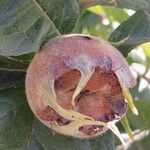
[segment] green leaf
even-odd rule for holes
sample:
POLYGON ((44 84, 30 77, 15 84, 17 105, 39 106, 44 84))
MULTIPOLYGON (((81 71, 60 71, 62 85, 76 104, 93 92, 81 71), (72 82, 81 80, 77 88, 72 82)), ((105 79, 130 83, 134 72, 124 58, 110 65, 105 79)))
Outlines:
POLYGON ((0 92, 0 149, 3 150, 26 150, 31 134, 33 119, 31 111, 30 111, 25 97, 25 93, 23 88, 10 88, 12 89, 2 90, 0 92))
MULTIPOLYGON (((132 143, 132 144, 129 148, 128 150, 143 150, 141 149, 145 150, 149 150, 150 146, 150 134, 146 135, 145 134, 144 138, 143 138, 140 140, 138 140, 132 143)), ((139 137, 140 137, 140 136, 139 135, 139 137)))
POLYGON ((29 61, 30 62, 33 58, 35 54, 35 52, 31 52, 33 53, 29 53, 21 55, 15 56, 11 56, 11 58, 14 58, 18 60, 19 62, 19 60, 23 62, 25 61, 29 61))
POLYGON ((150 112, 150 108, 149 110, 150 106, 150 101, 146 101, 138 100, 139 101, 134 101, 135 104, 138 109, 139 113, 139 116, 134 116, 129 110, 129 113, 127 113, 127 117, 131 126, 132 129, 142 129, 140 130, 145 129, 150 129, 150 118, 149 116, 150 112))
POLYGON ((142 47, 146 56, 146 57, 150 58, 150 49, 149 51, 150 46, 150 42, 143 44, 142 47))
POLYGON ((58 134, 52 131, 36 120, 34 126, 34 132, 29 143, 29 150, 50 150, 48 149, 55 150, 109 150, 107 149, 112 150, 114 149, 114 146, 113 135, 111 131, 106 132, 106 133, 101 136, 91 139, 87 139, 83 140, 79 139, 76 139, 58 134))
POLYGON ((21 86, 19 85, 24 85, 25 75, 25 73, 23 72, 16 72, 4 71, 0 71, 0 90, 5 89, 12 87, 21 86))
POLYGON ((78 28, 79 31, 84 34, 89 34, 95 36, 100 37, 104 39, 108 39, 109 36, 112 31, 112 27, 110 25, 106 26, 101 23, 102 17, 99 15, 88 10, 87 10, 79 21, 78 24, 77 28, 78 28))
POLYGON ((28 69, 29 61, 27 60, 19 60, 15 58, 10 57, 0 56, 0 71, 15 71, 13 72, 18 71, 18 72, 21 71, 26 71, 27 67, 28 69))
POLYGON ((74 27, 76 23, 78 17, 79 9, 78 11, 78 6, 75 0, 67 1, 69 0, 12 0, 6 0, 4 1, 0 1, 0 41, 1 41, 0 48, 0 55, 8 55, 6 56, 15 55, 19 55, 23 54, 37 51, 42 44, 48 39, 55 37, 56 35, 70 33, 74 27))
POLYGON ((95 36, 100 37, 107 40, 111 33, 112 33, 113 29, 113 23, 116 21, 120 23, 127 19, 128 18, 130 18, 125 10, 111 7, 106 7, 98 5, 96 6, 94 6, 87 9, 82 16, 79 21, 77 26, 76 26, 81 33, 88 34, 95 36), (104 22, 106 18, 107 24, 104 23, 104 22))
POLYGON ((128 19, 129 16, 128 15, 126 11, 122 9, 111 7, 97 5, 89 8, 88 9, 88 10, 96 14, 101 16, 106 17, 111 21, 113 22, 114 21, 120 22, 120 23, 127 19, 128 19))
POLYGON ((17 86, 19 85, 23 85, 24 83, 26 71, 27 67, 28 67, 29 61, 24 61, 9 57, 0 56, 0 90, 3 89, 4 89, 17 86))
POLYGON ((136 10, 148 8, 149 10, 150 6, 150 0, 116 0, 117 4, 117 7, 131 9, 136 10))
POLYGON ((143 44, 142 47, 146 57, 146 64, 149 68, 150 66, 150 42, 143 44))
POLYGON ((92 1, 88 0, 78 0, 81 8, 90 7, 90 6, 99 5, 109 6, 113 6, 121 8, 125 8, 134 10, 138 10, 144 8, 144 9, 146 8, 150 8, 150 0, 90 0, 92 1))
POLYGON ((143 101, 149 101, 150 103, 150 87, 146 86, 148 87, 144 88, 140 93, 139 91, 138 98, 141 99, 143 101))
POLYGON ((128 56, 126 55, 134 48, 140 44, 150 41, 150 14, 149 10, 140 10, 138 11, 126 21, 121 24, 110 36, 108 40, 115 46, 117 47, 124 56, 128 56))

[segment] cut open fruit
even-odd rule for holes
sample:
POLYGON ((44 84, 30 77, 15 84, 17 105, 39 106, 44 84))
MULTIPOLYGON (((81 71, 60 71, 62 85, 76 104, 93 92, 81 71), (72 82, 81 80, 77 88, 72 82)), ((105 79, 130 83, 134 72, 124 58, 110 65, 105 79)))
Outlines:
POLYGON ((59 133, 78 138, 87 138, 96 136, 106 131, 106 129, 111 129, 119 138, 123 144, 125 144, 114 122, 116 122, 125 115, 128 103, 134 113, 137 114, 137 110, 134 105, 131 96, 129 92, 129 88, 135 86, 135 81, 124 58, 117 50, 104 40, 89 36, 77 34, 60 36, 59 36, 48 42, 47 42, 35 56, 32 61, 28 69, 26 79, 26 90, 28 102, 33 112, 37 118, 47 126, 59 133))

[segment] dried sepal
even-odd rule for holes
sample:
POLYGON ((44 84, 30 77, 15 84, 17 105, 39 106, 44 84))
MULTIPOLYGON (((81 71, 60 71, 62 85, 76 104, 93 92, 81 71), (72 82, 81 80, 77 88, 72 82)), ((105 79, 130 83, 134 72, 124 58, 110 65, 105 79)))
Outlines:
POLYGON ((133 102, 132 96, 131 95, 129 91, 124 85, 123 83, 122 88, 123 94, 125 99, 129 105, 132 111, 135 115, 138 115, 138 111, 133 102))
POLYGON ((48 89, 44 89, 44 87, 40 85, 38 86, 43 95, 43 102, 44 100, 47 104, 49 106, 55 110, 58 114, 64 118, 72 121, 73 120, 83 120, 87 119, 92 120, 94 119, 90 117, 82 114, 76 111, 70 110, 63 108, 57 103, 57 99, 56 95, 54 91, 54 84, 50 85, 50 87, 48 91, 46 90, 48 89))
POLYGON ((121 124, 122 124, 126 132, 132 141, 133 140, 134 140, 131 128, 130 127, 128 120, 126 116, 124 116, 121 120, 121 124))
POLYGON ((72 103, 73 106, 75 106, 75 99, 77 96, 85 86, 91 77, 94 72, 94 69, 89 69, 91 70, 86 70, 82 71, 81 69, 81 78, 73 94, 71 103, 72 103))
POLYGON ((111 130, 120 140, 125 147, 126 145, 126 144, 119 131, 116 125, 115 126, 115 122, 109 122, 107 127, 110 129, 111 129, 111 130))
POLYGON ((128 88, 123 80, 121 70, 119 70, 115 71, 115 72, 117 76, 119 81, 122 88, 122 92, 125 99, 133 113, 133 114, 138 115, 138 111, 133 102, 133 99, 131 94, 130 93, 128 88))

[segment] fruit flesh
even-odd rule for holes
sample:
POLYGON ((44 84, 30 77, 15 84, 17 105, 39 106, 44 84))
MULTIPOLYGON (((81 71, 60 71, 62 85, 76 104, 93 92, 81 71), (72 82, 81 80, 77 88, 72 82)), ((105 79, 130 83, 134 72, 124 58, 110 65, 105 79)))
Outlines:
MULTIPOLYGON (((64 108, 74 110, 80 112, 80 113, 91 117, 95 119, 94 120, 106 122, 112 121, 116 119, 116 115, 121 117, 126 111, 127 106, 123 98, 122 91, 119 83, 117 78, 114 73, 110 71, 105 72, 105 70, 101 70, 98 66, 90 79, 86 85, 80 93, 76 98, 76 102, 75 106, 72 106, 71 101, 72 96, 75 89, 80 79, 81 75, 79 71, 77 70, 72 70, 67 72, 55 81, 55 90, 57 97, 57 101, 60 106, 64 108)), ((49 119, 49 121, 54 121, 58 122, 59 125, 66 125, 70 123, 70 120, 68 120, 58 115, 54 110, 49 107, 48 107, 42 112, 41 113, 41 118, 45 120, 49 119)), ((90 126, 80 127, 80 131, 89 136, 95 134, 101 130, 103 126, 98 126, 92 125, 94 126, 90 126)))

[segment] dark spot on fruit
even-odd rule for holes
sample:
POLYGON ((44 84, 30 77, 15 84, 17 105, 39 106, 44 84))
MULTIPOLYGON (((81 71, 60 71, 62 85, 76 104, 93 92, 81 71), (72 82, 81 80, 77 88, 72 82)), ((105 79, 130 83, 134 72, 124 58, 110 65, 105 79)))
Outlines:
POLYGON ((60 116, 58 120, 57 121, 59 126, 64 126, 69 124, 71 122, 69 120, 65 119, 64 118, 60 116))
POLYGON ((82 90, 80 94, 81 96, 89 93, 91 91, 89 90, 82 90))
POLYGON ((126 112, 127 108, 127 103, 126 103, 122 100, 123 101, 120 100, 118 101, 116 101, 112 102, 112 106, 113 110, 116 115, 121 116, 126 112))
POLYGON ((40 117, 38 118, 42 118, 40 119, 47 121, 56 121, 59 117, 55 111, 55 110, 51 108, 48 106, 47 105, 43 111, 39 111, 35 113, 40 117))
POLYGON ((82 36, 81 35, 82 39, 88 40, 91 40, 91 38, 87 36, 82 36))
POLYGON ((59 126, 67 125, 71 122, 70 121, 62 117, 53 109, 48 106, 44 109, 44 110, 38 113, 37 113, 39 117, 43 120, 48 121, 53 121, 57 122, 59 126))
POLYGON ((115 118, 114 114, 110 113, 106 113, 108 114, 104 114, 97 117, 96 120, 105 122, 106 123, 114 120, 115 118))
POLYGON ((85 126, 79 127, 79 131, 85 134, 86 135, 93 135, 101 131, 103 127, 102 126, 94 125, 87 125, 89 126, 85 126))

